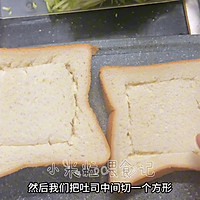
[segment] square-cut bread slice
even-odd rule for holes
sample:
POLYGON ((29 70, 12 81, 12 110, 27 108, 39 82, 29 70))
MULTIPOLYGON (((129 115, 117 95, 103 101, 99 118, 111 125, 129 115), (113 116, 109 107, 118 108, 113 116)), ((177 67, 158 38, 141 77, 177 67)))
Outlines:
POLYGON ((92 51, 96 49, 85 43, 80 45, 68 45, 52 47, 31 48, 17 49, 0 49, 0 147, 0 177, 25 167, 44 166, 52 163, 61 164, 65 161, 77 162, 79 164, 87 162, 95 162, 98 166, 106 163, 110 155, 109 148, 105 137, 89 104, 88 95, 91 78, 90 74, 92 51))
POLYGON ((100 71, 100 78, 109 114, 108 131, 109 140, 111 147, 111 159, 117 162, 115 173, 110 174, 110 182, 130 182, 136 185, 154 179, 170 172, 176 169, 183 169, 200 170, 200 151, 196 143, 196 136, 200 131, 200 60, 193 61, 182 61, 148 66, 132 67, 103 67, 100 71))

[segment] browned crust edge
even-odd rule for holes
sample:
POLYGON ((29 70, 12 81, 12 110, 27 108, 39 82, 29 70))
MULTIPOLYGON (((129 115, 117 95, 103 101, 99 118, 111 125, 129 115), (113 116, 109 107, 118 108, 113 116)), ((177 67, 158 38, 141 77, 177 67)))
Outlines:
MULTIPOLYGON (((92 59, 92 55, 95 55, 98 50, 98 47, 96 46, 92 46, 90 45, 91 54, 90 59, 90 64, 89 69, 90 73, 88 77, 89 81, 88 79, 87 95, 85 97, 87 100, 87 104, 88 108, 91 112, 96 122, 96 124, 98 128, 98 130, 101 134, 104 140, 104 142, 106 146, 106 148, 108 152, 107 159, 106 158, 105 162, 101 163, 95 163, 100 166, 101 166, 105 164, 106 164, 109 159, 111 154, 110 147, 108 144, 108 142, 105 135, 104 134, 98 122, 97 116, 95 114, 89 103, 89 94, 91 82, 91 71, 92 59)), ((82 164, 84 163, 79 163, 82 164)))
POLYGON ((174 61, 163 63, 151 64, 147 65, 135 66, 105 66, 101 67, 100 72, 101 75, 101 72, 107 69, 113 69, 117 70, 116 69, 120 70, 129 69, 136 68, 141 69, 148 68, 152 67, 152 68, 156 67, 160 67, 158 68, 169 66, 173 64, 188 64, 198 62, 200 62, 200 58, 196 59, 190 60, 182 60, 174 61))
MULTIPOLYGON (((115 122, 116 108, 114 107, 114 103, 112 103, 111 99, 109 96, 109 92, 106 86, 106 84, 104 78, 102 74, 103 71, 109 69, 122 70, 136 68, 140 68, 159 67, 166 67, 166 65, 179 64, 186 63, 184 64, 196 62, 200 62, 200 59, 195 59, 193 60, 188 60, 172 61, 172 62, 156 64, 139 66, 105 66, 101 67, 99 74, 101 86, 103 91, 103 94, 106 106, 109 116, 109 118, 107 128, 107 137, 109 138, 109 142, 111 150, 111 158, 112 160, 113 144, 113 140, 114 136, 113 131, 113 125, 115 122)), ((142 176, 136 180, 130 180, 131 185, 140 185, 146 182, 149 182, 168 174, 172 173, 176 171, 189 170, 195 170, 187 166, 180 166, 176 165, 172 166, 173 165, 169 165, 162 168, 158 168, 154 171, 156 175, 152 177, 142 176)), ((112 182, 112 178, 109 177, 109 182, 112 182)))
MULTIPOLYGON (((32 47, 28 47, 14 48, 0 48, 0 51, 4 51, 9 52, 16 51, 20 52, 19 51, 23 52, 24 50, 25 52, 30 51, 47 50, 58 49, 64 49, 83 47, 87 47, 91 49, 95 48, 94 49, 94 51, 91 51, 95 53, 96 53, 98 49, 98 47, 97 46, 93 46, 89 44, 84 43, 82 44, 69 44, 63 45, 47 46, 32 47)), ((94 53, 93 55, 95 55, 94 53)))
MULTIPOLYGON (((85 97, 87 100, 87 104, 88 108, 93 116, 95 120, 99 132, 100 132, 105 144, 108 153, 104 162, 96 162, 95 164, 99 166, 99 167, 104 165, 105 164, 106 164, 110 157, 110 148, 107 141, 105 136, 99 124, 96 116, 94 112, 89 103, 89 94, 91 82, 91 69, 92 55, 94 55, 97 53, 98 49, 98 47, 96 46, 92 46, 89 44, 72 44, 72 45, 52 46, 33 47, 15 48, 0 48, 0 51, 3 51, 7 53, 12 52, 17 52, 19 51, 27 53, 28 52, 43 50, 62 49, 76 48, 87 47, 90 51, 91 56, 90 57, 90 64, 89 69, 90 73, 88 77, 88 82, 87 93, 85 97)), ((52 162, 48 162, 42 163, 44 162, 38 162, 40 163, 31 164, 21 165, 8 171, 4 173, 0 174, 0 177, 2 177, 13 173, 25 168, 38 167, 43 167, 48 166, 52 164, 52 162)), ((80 166, 85 163, 81 161, 74 161, 76 162, 78 166, 80 166)), ((56 162, 54 163, 57 165, 62 165, 63 163, 63 159, 62 161, 56 162)))

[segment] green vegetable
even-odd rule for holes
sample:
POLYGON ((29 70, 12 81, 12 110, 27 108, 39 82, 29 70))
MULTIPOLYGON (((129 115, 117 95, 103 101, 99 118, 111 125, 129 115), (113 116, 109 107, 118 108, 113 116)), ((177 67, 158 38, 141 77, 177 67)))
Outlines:
POLYGON ((92 7, 93 7, 104 2, 106 0, 45 0, 47 7, 48 11, 51 12, 64 11, 71 10, 86 9, 92 7))
MULTIPOLYGON (((74 10, 85 9, 83 10, 100 5, 100 6, 105 2, 110 1, 112 5, 114 2, 115 4, 122 3, 124 4, 128 1, 126 0, 45 0, 47 7, 48 11, 51 12, 61 12, 65 11, 74 10)), ((142 3, 140 2, 144 2, 147 0, 135 0, 135 2, 142 3)), ((130 0, 129 1, 130 3, 130 0)))
POLYGON ((9 7, 2 7, 2 11, 3 10, 8 12, 8 15, 11 15, 12 13, 11 8, 9 7))
POLYGON ((32 2, 32 5, 35 10, 37 8, 37 4, 34 2, 32 2))
POLYGON ((2 10, 9 12, 11 9, 10 7, 2 7, 2 10))
MULTIPOLYGON (((147 1, 148 0, 136 0, 136 2, 141 3, 143 3, 147 1)), ((151 0, 149 0, 149 1, 150 1, 151 0)))

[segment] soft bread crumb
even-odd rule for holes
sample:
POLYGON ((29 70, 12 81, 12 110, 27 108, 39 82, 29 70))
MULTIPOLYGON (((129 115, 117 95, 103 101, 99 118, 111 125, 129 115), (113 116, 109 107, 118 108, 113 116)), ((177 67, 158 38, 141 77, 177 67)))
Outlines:
POLYGON ((110 156, 109 148, 105 137, 98 123, 95 115, 89 105, 88 96, 90 85, 90 74, 92 51, 92 46, 85 44, 79 45, 69 45, 50 47, 35 48, 15 49, 0 49, 0 83, 0 118, 0 177, 16 171, 25 167, 44 166, 54 163, 59 164, 69 161, 79 164, 84 164, 86 161, 90 163, 94 162, 97 166, 106 163, 110 156))
POLYGON ((109 134, 111 149, 111 159, 117 161, 116 176, 110 176, 110 182, 130 182, 133 184, 140 184, 171 172, 175 169, 185 169, 200 170, 200 151, 196 143, 196 136, 200 131, 200 92, 200 60, 187 61, 155 65, 153 66, 129 67, 103 67, 100 71, 100 78, 109 113, 108 136, 109 134), (124 168, 130 172, 124 173, 124 168))
POLYGON ((179 153, 194 151, 198 151, 197 147, 194 142, 196 135, 200 129, 199 125, 200 119, 200 111, 198 105, 200 95, 197 93, 200 89, 200 81, 191 80, 177 79, 178 80, 173 80, 151 83, 135 86, 130 84, 126 86, 126 92, 130 106, 129 111, 130 129, 133 145, 133 150, 132 154, 150 154, 173 153, 179 153), (187 126, 182 126, 187 122, 187 126))
POLYGON ((58 64, 54 65, 50 64, 43 65, 25 68, 21 68, 9 69, 5 71, 0 71, 0 87, 1 109, 0 116, 1 120, 0 127, 0 136, 1 146, 20 146, 44 144, 52 144, 64 142, 70 142, 70 139, 74 132, 73 122, 76 114, 76 101, 74 96, 77 92, 75 89, 75 84, 72 77, 64 64, 58 64))

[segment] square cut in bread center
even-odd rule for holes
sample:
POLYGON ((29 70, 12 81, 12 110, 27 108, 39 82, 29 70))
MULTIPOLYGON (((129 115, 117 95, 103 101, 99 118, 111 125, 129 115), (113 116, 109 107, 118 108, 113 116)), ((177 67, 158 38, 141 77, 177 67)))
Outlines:
POLYGON ((151 82, 139 85, 126 84, 126 96, 129 109, 129 124, 130 122, 129 133, 130 139, 133 146, 133 154, 155 154, 187 152, 196 150, 194 142, 196 135, 199 131, 200 113, 199 93, 200 89, 200 82, 190 79, 175 79, 173 80, 169 80, 157 82, 151 82))
POLYGON ((61 142, 66 142, 70 137, 72 130, 71 122, 75 114, 76 106, 74 94, 78 91, 75 90, 75 83, 73 82, 73 78, 64 64, 43 64, 43 65, 31 67, 9 69, 0 71, 0 139, 0 144, 4 146, 16 146, 46 144, 48 143, 53 144, 61 142))

